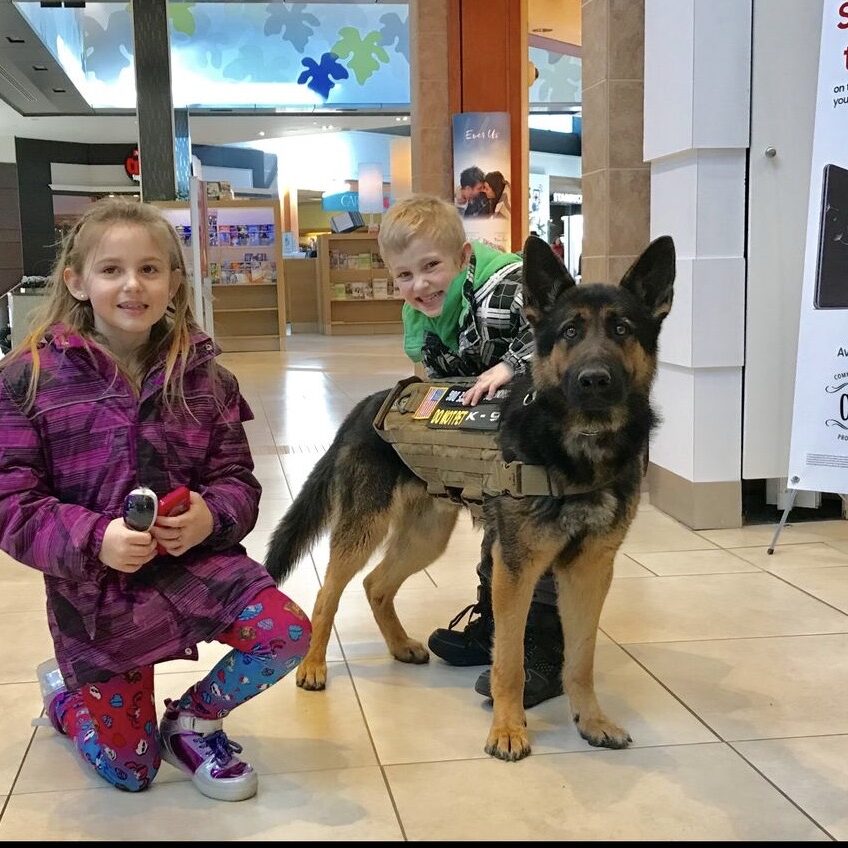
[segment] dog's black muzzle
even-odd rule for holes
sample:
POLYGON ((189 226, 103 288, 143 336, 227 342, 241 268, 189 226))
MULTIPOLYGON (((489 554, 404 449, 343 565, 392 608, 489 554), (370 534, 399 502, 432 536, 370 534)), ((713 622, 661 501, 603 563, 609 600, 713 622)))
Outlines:
POLYGON ((620 404, 624 400, 627 377, 621 365, 616 362, 593 361, 584 363, 569 370, 566 379, 566 393, 570 406, 587 413, 603 413, 620 404))

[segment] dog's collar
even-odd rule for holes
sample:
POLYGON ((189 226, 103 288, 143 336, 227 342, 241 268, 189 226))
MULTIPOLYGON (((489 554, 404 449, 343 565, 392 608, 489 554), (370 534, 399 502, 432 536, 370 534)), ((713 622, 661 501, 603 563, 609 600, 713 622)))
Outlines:
MULTIPOLYGON (((535 402, 537 395, 536 389, 534 389, 525 394, 522 403, 522 405, 526 407, 535 402)), ((596 431, 578 431, 579 435, 590 438, 595 438, 602 434, 605 431, 598 430, 596 431)))

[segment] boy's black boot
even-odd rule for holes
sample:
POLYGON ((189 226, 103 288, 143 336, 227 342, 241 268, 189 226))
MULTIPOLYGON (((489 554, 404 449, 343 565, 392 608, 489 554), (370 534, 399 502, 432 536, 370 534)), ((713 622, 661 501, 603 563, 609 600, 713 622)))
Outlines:
MULTIPOLYGON (((557 607, 533 602, 531 606, 526 627, 524 645, 525 654, 524 658, 525 680, 523 701, 525 709, 532 707, 549 699, 563 694, 561 675, 564 659, 564 645, 561 626, 557 607)), ((475 691, 487 698, 491 698, 491 669, 487 669, 478 678, 475 684, 475 691)))
POLYGON ((490 588, 479 585, 477 592, 477 602, 467 607, 455 616, 447 628, 438 628, 431 635, 428 641, 429 649, 448 664, 455 666, 467 666, 486 665, 491 663, 491 653, 494 628, 490 588), (469 620, 463 631, 454 629, 468 613, 469 620))

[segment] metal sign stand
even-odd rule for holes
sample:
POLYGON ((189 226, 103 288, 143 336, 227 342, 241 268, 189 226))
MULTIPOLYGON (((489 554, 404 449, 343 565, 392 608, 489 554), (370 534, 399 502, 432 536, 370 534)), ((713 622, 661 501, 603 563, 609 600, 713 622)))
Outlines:
POLYGON ((780 535, 787 521, 789 514, 794 506, 798 493, 798 489, 792 489, 789 500, 783 512, 779 523, 777 527, 771 543, 767 550, 767 555, 773 555, 775 547, 776 546, 780 535))

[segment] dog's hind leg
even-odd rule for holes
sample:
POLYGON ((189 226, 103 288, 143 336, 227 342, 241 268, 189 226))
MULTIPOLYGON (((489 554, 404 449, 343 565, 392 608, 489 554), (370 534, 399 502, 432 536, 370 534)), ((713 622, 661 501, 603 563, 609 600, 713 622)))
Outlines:
POLYGON ((456 523, 459 507, 449 502, 437 500, 427 495, 417 484, 414 491, 409 487, 399 493, 399 501, 393 514, 393 530, 383 558, 364 580, 364 587, 376 621, 393 656, 403 662, 421 664, 429 661, 429 653, 422 643, 409 637, 398 618, 393 600, 401 585, 408 577, 424 568, 440 556, 446 547, 456 523))
POLYGON ((312 615, 312 638, 307 654, 297 669, 296 680, 298 686, 308 690, 321 690, 325 688, 327 675, 326 652, 340 598, 346 586, 358 571, 363 567, 385 537, 389 529, 390 515, 388 509, 368 515, 343 514, 333 528, 330 541, 330 556, 323 583, 316 600, 312 615))
POLYGON ((535 585, 558 551, 553 545, 540 544, 534 549, 528 545, 510 544, 505 556, 504 546, 500 540, 493 545, 492 599, 495 627, 491 688, 494 705, 492 723, 485 747, 486 752, 500 759, 511 761, 520 759, 531 753, 523 704, 524 676, 524 636, 531 599, 535 585))
POLYGON ((569 699, 571 713, 581 735, 590 745, 613 748, 624 748, 632 741, 628 733, 606 717, 597 700, 594 688, 594 659, 597 633, 602 607, 612 579, 614 557, 623 537, 624 532, 617 532, 612 536, 590 539, 586 541, 577 557, 566 565, 555 568, 558 584, 558 602, 565 643, 565 658, 563 672, 563 684, 569 699))

